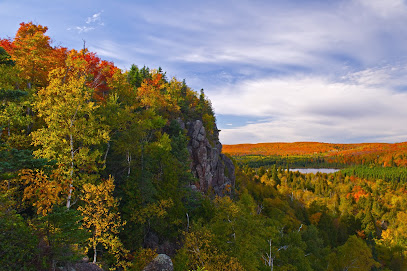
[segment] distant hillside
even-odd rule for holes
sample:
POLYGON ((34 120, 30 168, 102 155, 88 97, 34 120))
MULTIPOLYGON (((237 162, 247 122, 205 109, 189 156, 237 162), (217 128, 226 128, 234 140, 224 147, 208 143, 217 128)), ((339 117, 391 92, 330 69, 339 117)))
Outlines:
POLYGON ((371 143, 349 144, 338 144, 315 142, 295 142, 293 143, 267 143, 249 144, 223 145, 223 153, 235 156, 251 156, 255 155, 260 156, 311 156, 323 157, 332 162, 360 164, 373 163, 378 165, 387 166, 393 165, 398 166, 407 166, 407 142, 397 143, 371 143))

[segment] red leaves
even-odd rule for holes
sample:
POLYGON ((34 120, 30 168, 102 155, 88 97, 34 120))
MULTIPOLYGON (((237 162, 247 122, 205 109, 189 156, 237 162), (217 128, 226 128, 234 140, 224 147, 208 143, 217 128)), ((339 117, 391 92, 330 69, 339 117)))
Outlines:
POLYGON ((7 39, 0 39, 0 47, 3 47, 6 51, 8 54, 12 55, 13 52, 15 47, 11 39, 9 38, 7 39))
POLYGON ((78 52, 75 50, 71 50, 70 53, 72 59, 81 59, 86 62, 85 69, 86 74, 90 75, 87 82, 88 86, 95 89, 94 98, 100 101, 104 101, 108 95, 110 89, 107 83, 108 79, 112 77, 117 70, 119 70, 112 62, 101 60, 96 54, 85 49, 78 52))

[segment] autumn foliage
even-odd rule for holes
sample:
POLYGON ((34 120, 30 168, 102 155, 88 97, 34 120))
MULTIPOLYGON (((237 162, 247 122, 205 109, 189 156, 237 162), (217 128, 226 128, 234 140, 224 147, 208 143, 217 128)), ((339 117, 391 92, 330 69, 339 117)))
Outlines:
POLYGON ((224 145, 223 152, 236 158, 236 182, 223 187, 230 196, 217 197, 211 189, 206 193, 200 192, 197 178, 191 173, 190 142, 187 123, 202 120, 209 148, 219 141, 212 104, 202 89, 199 94, 177 78, 168 79, 162 69, 132 66, 128 71, 124 71, 85 48, 78 50, 54 46, 45 26, 30 22, 21 24, 14 38, 0 40, 0 270, 67 270, 87 258, 106 270, 140 270, 159 253, 166 253, 173 259, 175 270, 249 270, 407 270, 407 212, 407 143, 332 144, 312 142, 224 145), (335 165, 342 170, 333 174, 303 174, 290 170, 292 163, 300 165, 335 165))
POLYGON ((318 157, 322 157, 328 162, 332 163, 353 164, 368 164, 372 163, 377 165, 390 166, 407 166, 407 142, 388 144, 390 143, 371 143, 349 144, 338 144, 314 142, 297 142, 293 143, 267 143, 249 144, 223 145, 223 152, 235 156, 255 155, 266 156, 291 156, 318 157))

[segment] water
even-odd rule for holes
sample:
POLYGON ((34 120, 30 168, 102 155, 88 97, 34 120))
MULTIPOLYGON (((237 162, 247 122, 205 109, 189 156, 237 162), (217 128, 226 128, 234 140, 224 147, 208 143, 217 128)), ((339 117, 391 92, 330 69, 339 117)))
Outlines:
POLYGON ((312 173, 316 174, 317 172, 324 173, 334 173, 340 170, 341 169, 325 168, 300 168, 298 169, 290 169, 290 171, 298 171, 303 174, 312 173))

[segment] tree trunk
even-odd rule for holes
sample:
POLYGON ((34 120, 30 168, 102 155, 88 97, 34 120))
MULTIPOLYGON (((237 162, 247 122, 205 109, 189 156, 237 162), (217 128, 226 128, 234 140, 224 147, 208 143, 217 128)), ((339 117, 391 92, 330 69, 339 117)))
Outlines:
POLYGON ((106 161, 108 153, 110 149, 110 141, 108 141, 107 144, 107 149, 104 156, 104 164, 106 167, 106 161))
POLYGON ((128 149, 127 154, 127 155, 126 159, 127 157, 128 167, 128 176, 130 176, 131 172, 131 155, 128 149))
POLYGON ((94 245, 93 249, 94 247, 94 250, 93 263, 96 263, 97 259, 97 252, 96 245, 94 245))
MULTIPOLYGON (((71 181, 69 185, 69 189, 68 194, 66 207, 69 209, 71 205, 72 192, 73 188, 73 182, 74 164, 74 154, 73 137, 71 133, 70 135, 70 139, 71 157, 71 164, 70 177, 71 181)), ((72 126, 72 122, 71 120, 71 124, 72 126)))

